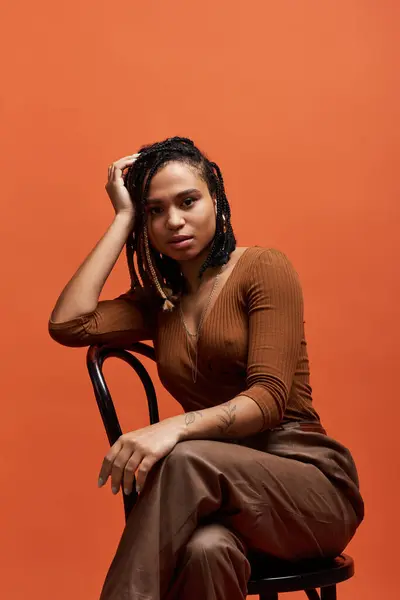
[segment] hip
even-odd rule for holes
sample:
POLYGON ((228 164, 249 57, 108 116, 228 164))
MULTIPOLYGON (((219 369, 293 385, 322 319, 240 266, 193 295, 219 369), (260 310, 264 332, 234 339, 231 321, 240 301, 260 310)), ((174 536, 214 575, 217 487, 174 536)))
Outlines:
POLYGON ((314 465, 334 484, 336 489, 350 502, 356 514, 358 521, 361 522, 364 516, 364 505, 360 490, 358 472, 350 451, 342 444, 328 435, 322 426, 318 421, 305 422, 289 422, 245 439, 239 440, 239 444, 282 457, 314 465))

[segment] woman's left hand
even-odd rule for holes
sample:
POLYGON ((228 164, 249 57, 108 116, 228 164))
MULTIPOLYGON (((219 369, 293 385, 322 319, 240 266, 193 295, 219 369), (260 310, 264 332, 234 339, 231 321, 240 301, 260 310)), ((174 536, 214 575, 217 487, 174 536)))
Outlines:
POLYGON ((99 477, 98 487, 103 486, 111 475, 112 493, 117 494, 123 481, 125 494, 131 494, 134 477, 137 470, 136 490, 140 492, 143 488, 147 475, 152 467, 161 459, 170 453, 181 439, 182 427, 182 418, 178 416, 167 419, 139 430, 127 433, 121 436, 106 455, 103 462, 99 477))

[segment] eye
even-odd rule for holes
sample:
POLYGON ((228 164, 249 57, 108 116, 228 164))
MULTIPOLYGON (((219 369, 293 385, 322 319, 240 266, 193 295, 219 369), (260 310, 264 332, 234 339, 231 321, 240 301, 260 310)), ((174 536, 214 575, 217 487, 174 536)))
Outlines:
POLYGON ((189 197, 184 200, 183 204, 186 208, 190 208, 196 201, 196 199, 191 197, 189 197))
POLYGON ((150 213, 152 215, 157 215, 161 214, 162 210, 162 207, 156 206, 148 208, 148 213, 150 213))

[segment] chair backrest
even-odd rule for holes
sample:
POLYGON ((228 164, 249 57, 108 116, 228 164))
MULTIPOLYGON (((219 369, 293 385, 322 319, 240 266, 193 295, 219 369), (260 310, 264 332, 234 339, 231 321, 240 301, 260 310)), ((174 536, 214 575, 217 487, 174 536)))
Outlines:
MULTIPOLYGON (((134 352, 155 360, 155 353, 153 348, 143 343, 136 343, 126 350, 102 346, 90 346, 87 353, 87 366, 97 403, 110 445, 114 444, 122 434, 122 431, 111 395, 103 374, 103 364, 107 358, 118 358, 129 364, 139 376, 145 390, 149 413, 150 425, 159 421, 159 414, 156 394, 152 380, 146 369, 137 357, 130 352, 134 352)), ((137 495, 133 492, 127 497, 123 492, 125 515, 126 520, 137 499, 137 495)))

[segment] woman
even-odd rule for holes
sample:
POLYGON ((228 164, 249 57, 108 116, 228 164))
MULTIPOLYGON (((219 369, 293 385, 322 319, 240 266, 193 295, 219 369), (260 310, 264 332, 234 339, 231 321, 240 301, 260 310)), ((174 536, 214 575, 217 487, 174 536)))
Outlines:
POLYGON ((140 149, 138 154, 120 159, 109 167, 107 189, 116 213, 111 226, 69 282, 57 302, 49 323, 51 337, 68 347, 98 344, 126 347, 141 340, 153 340, 161 382, 184 408, 185 413, 122 436, 107 453, 100 472, 100 487, 110 478, 113 492, 130 494, 136 472, 139 498, 129 518, 102 592, 101 600, 217 599, 244 600, 250 571, 249 554, 253 552, 287 560, 336 556, 345 548, 364 516, 355 465, 348 450, 327 436, 312 405, 308 359, 304 333, 302 293, 298 277, 285 255, 271 248, 237 248, 221 172, 187 138, 172 138, 140 149), (132 283, 129 292, 112 301, 99 301, 100 292, 125 244, 132 283))

